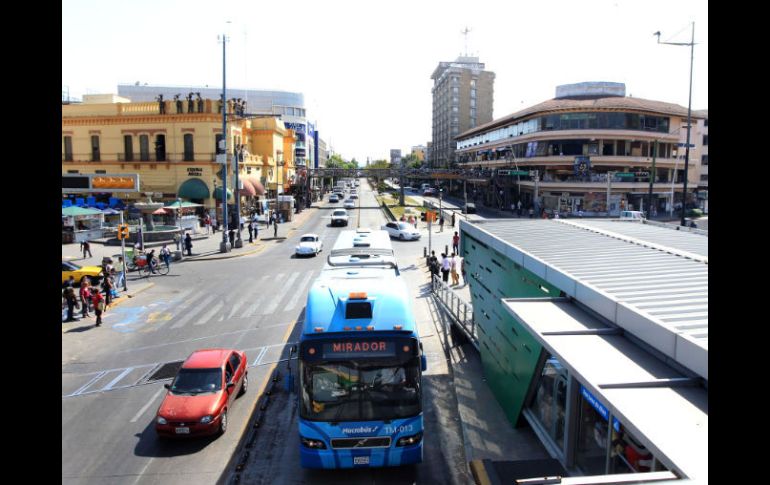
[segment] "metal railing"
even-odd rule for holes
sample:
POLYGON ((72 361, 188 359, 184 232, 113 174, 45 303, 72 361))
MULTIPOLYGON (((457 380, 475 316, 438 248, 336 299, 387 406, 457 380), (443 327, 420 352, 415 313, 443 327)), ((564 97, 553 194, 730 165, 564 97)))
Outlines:
POLYGON ((466 335, 477 350, 479 350, 478 336, 475 323, 472 304, 466 302, 459 296, 443 281, 439 275, 433 275, 431 283, 431 290, 435 299, 443 308, 452 320, 466 335))

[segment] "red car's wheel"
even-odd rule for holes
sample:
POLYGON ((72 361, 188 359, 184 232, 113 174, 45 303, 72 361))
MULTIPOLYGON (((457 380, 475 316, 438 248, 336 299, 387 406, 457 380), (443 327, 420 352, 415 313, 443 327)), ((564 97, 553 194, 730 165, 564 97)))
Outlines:
POLYGON ((227 410, 225 409, 222 414, 220 420, 219 430, 219 434, 222 435, 226 432, 228 423, 227 422, 227 410))

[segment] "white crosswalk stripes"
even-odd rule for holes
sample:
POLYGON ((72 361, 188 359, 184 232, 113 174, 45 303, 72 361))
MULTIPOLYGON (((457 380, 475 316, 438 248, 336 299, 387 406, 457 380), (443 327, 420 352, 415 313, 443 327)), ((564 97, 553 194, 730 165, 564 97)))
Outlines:
POLYGON ((202 325, 210 322, 212 318, 220 312, 224 305, 221 301, 212 306, 206 314, 193 324, 196 325, 202 325))
POLYGON ((308 285, 311 279, 315 276, 315 272, 307 272, 305 276, 301 282, 297 286, 292 297, 283 309, 284 311, 288 311, 293 309, 301 299, 304 300, 307 296, 306 286, 308 285))
POLYGON ((201 312, 206 310, 209 303, 216 298, 216 294, 212 294, 199 301, 191 310, 191 311, 184 316, 171 326, 172 329, 179 328, 187 324, 191 320, 195 317, 201 312))
POLYGON ((297 272, 293 272, 285 281, 281 286, 281 288, 273 293, 269 304, 263 307, 259 313, 262 315, 268 315, 275 312, 280 302, 289 291, 294 281, 301 274, 297 272))

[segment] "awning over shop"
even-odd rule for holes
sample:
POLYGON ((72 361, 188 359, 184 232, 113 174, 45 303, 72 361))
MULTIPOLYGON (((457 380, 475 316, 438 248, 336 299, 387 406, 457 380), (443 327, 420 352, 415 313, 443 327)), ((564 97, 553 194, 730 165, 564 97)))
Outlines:
MULTIPOLYGON (((186 208, 203 207, 203 205, 185 201, 182 201, 181 206, 182 209, 186 208)), ((168 204, 164 207, 167 209, 179 209, 180 207, 180 203, 176 201, 168 204)))
POLYGON ((191 178, 180 185, 178 191, 178 196, 183 198, 192 199, 206 199, 210 197, 210 193, 208 187, 201 179, 195 178, 191 178))
POLYGON ((259 177, 255 175, 250 175, 246 177, 249 180, 253 186, 255 190, 257 195, 264 195, 266 191, 264 187, 261 182, 259 177))
MULTIPOLYGON (((222 199, 222 188, 220 187, 216 187, 214 191, 213 196, 215 199, 220 200, 222 199)), ((228 200, 233 198, 233 193, 231 189, 227 189, 227 196, 228 200)))
POLYGON ((103 215, 102 211, 95 209, 91 209, 83 208, 75 206, 64 208, 62 210, 62 216, 70 217, 77 216, 96 216, 103 215))
POLYGON ((256 191, 251 181, 247 177, 243 177, 241 180, 243 187, 239 192, 239 195, 244 196, 256 196, 256 191))

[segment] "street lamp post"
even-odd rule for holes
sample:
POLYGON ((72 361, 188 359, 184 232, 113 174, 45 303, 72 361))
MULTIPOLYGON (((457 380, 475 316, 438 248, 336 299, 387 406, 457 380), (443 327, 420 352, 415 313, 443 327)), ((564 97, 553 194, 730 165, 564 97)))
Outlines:
POLYGON ((234 192, 235 198, 235 214, 236 218, 235 222, 236 226, 236 234, 235 239, 232 243, 234 248, 243 248, 243 243, 241 237, 240 216, 241 218, 240 203, 239 174, 239 160, 243 155, 243 144, 234 147, 234 160, 235 182, 234 192))
MULTIPOLYGON (((659 44, 664 44, 682 46, 691 46, 691 52, 690 73, 689 84, 688 107, 687 124, 687 135, 686 142, 684 175, 683 188, 683 196, 681 218, 680 225, 685 226, 685 216, 687 197, 688 168, 689 164, 690 137, 691 131, 691 109, 692 87, 692 81, 694 54, 694 22, 692 22, 691 38, 691 42, 687 43, 661 42, 660 39, 661 32, 659 31, 652 35, 657 35, 657 40, 659 44)), ((673 197, 672 202, 673 205, 673 197)))
POLYGON ((220 252, 225 253, 231 251, 231 245, 228 239, 228 225, 227 202, 227 108, 226 85, 226 45, 227 37, 223 34, 222 38, 223 50, 223 83, 222 106, 222 120, 223 128, 222 130, 221 151, 223 159, 222 175, 223 183, 222 191, 223 207, 222 219, 223 225, 223 239, 220 245, 220 252))

